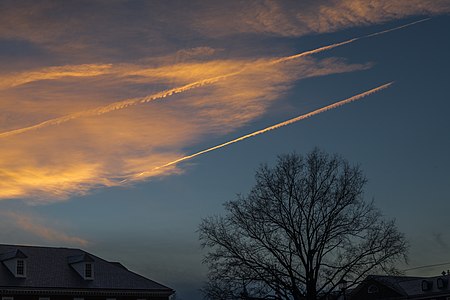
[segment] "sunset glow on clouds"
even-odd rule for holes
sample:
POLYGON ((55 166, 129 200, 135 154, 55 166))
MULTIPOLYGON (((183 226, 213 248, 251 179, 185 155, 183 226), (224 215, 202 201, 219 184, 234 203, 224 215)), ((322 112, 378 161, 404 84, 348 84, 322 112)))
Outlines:
MULTIPOLYGON (((251 176, 259 163, 272 163, 276 155, 294 151, 304 153, 317 146, 361 164, 370 179, 367 195, 376 199, 413 236, 424 228, 445 241, 445 233, 439 234, 447 216, 436 217, 447 203, 449 144, 446 138, 449 126, 447 81, 450 46, 448 40, 450 0, 350 0, 248 1, 42 0, 1 0, 0 5, 0 223, 2 242, 78 247, 127 263, 151 278, 166 274, 167 286, 189 286, 192 295, 179 294, 181 299, 199 299, 198 291, 205 274, 198 245, 196 227, 207 214, 220 214, 223 202, 251 187, 251 176), (439 209, 431 216, 423 215, 423 199, 439 209), (343 105, 362 98, 366 100, 350 105, 343 105), (409 221, 423 218, 424 223, 409 221)), ((417 261, 431 250, 423 246, 417 261)))
MULTIPOLYGON (((25 78, 20 85, 17 79, 3 82, 17 82, 6 89, 1 109, 19 117, 29 114, 33 117, 13 124, 5 122, 4 129, 10 129, 0 134, 2 172, 0 176, 0 198, 29 198, 34 201, 38 198, 45 202, 57 199, 64 199, 73 194, 82 194, 97 186, 114 186, 131 174, 138 173, 166 163, 181 156, 183 147, 194 145, 196 141, 210 134, 221 134, 230 132, 263 115, 293 81, 303 78, 367 69, 369 65, 352 65, 336 59, 301 59, 282 65, 269 65, 260 61, 210 61, 202 63, 189 63, 153 68, 140 68, 136 66, 103 67, 69 66, 55 67, 31 72, 18 77, 25 78), (114 89, 132 99, 133 94, 140 95, 154 82, 160 86, 181 86, 217 76, 217 81, 172 94, 162 95, 154 99, 172 97, 160 104, 141 101, 146 96, 136 97, 136 103, 121 100, 108 103, 113 96, 107 87, 115 85, 114 89), (30 102, 30 87, 40 98, 33 106, 30 102), (60 99, 61 94, 72 95, 69 102, 60 99), (86 107, 95 107, 87 110, 81 108, 87 99, 86 107), (81 84, 84 88, 80 94, 76 90, 81 84), (128 91, 131 84, 137 89, 128 91), (223 75, 237 73, 228 77, 223 75)), ((168 168, 147 176, 159 176, 181 171, 168 168)))
POLYGON ((2 146, 1 155, 0 198, 29 198, 32 202, 41 201, 45 203, 88 192, 92 188, 114 186, 133 180, 182 172, 175 167, 155 169, 179 158, 184 147, 195 145, 196 141, 209 134, 223 134, 232 131, 261 116, 289 87, 294 80, 311 77, 367 69, 370 65, 351 65, 336 59, 317 60, 309 58, 286 59, 283 64, 271 64, 269 59, 249 60, 218 60, 151 67, 132 65, 83 65, 51 67, 14 74, 5 74, 2 81, 6 96, 2 98, 2 110, 17 116, 32 116, 21 122, 3 121, 5 130, 0 135, 2 146), (132 98, 133 93, 140 94, 151 85, 169 87, 152 95, 132 98), (111 85, 122 95, 129 95, 129 99, 108 103, 113 96, 110 90, 111 85), (164 105, 153 105, 148 102, 172 96, 164 105), (38 97, 36 104, 31 104, 30 92, 36 93, 38 97), (70 101, 61 100, 62 95, 71 95, 70 101), (147 175, 135 177, 138 172, 147 175), (77 89, 83 85, 81 93, 77 89), (83 111, 83 105, 89 109, 83 111), (130 89, 131 83, 136 88, 130 89))
MULTIPOLYGON (((65 92, 72 95, 76 93, 80 100, 74 97, 74 110, 67 119, 58 119, 58 110, 62 103, 54 102, 63 91, 59 90, 54 95, 49 83, 45 81, 45 91, 40 90, 39 80, 36 76, 33 89, 38 91, 39 102, 30 113, 38 123, 52 116, 56 116, 56 122, 11 136, 5 135, 1 137, 2 146, 0 185, 0 198, 39 198, 45 202, 55 199, 64 199, 75 193, 84 193, 95 186, 112 186, 120 184, 116 179, 125 179, 128 175, 156 167, 174 159, 181 155, 183 147, 190 146, 205 135, 229 132, 262 115, 287 87, 295 79, 366 69, 368 65, 349 65, 337 60, 303 60, 283 69, 276 67, 259 69, 253 68, 232 77, 220 80, 212 85, 201 87, 172 96, 164 104, 142 103, 121 109, 83 113, 80 105, 86 98, 93 99, 89 92, 109 79, 96 80, 92 83, 83 78, 83 84, 88 86, 85 91, 77 92, 70 89, 77 84, 77 77, 86 77, 86 72, 79 76, 72 74, 63 77, 71 83, 65 92)), ((154 72, 146 71, 161 82, 168 76, 177 85, 229 73, 243 62, 220 62, 216 65, 208 62, 203 76, 201 64, 162 68, 154 72)), ((26 109, 29 105, 16 105, 22 101, 24 91, 6 90, 11 95, 1 109, 19 116, 28 113, 26 109)), ((42 79, 55 81, 56 86, 64 71, 60 67, 55 75, 46 73, 42 79)), ((108 105, 108 90, 106 94, 89 106, 108 105)), ((169 168, 148 176, 169 174, 176 171, 169 168)), ((31 125, 24 122, 14 124, 12 131, 31 125)), ((72 104, 63 102, 64 106, 60 114, 65 114, 72 104)), ((114 82, 125 74, 120 73, 110 79, 114 82)), ((128 88, 125 80, 124 89, 128 88)), ((45 74, 37 72, 32 74, 45 74)))
POLYGON ((336 58, 317 60, 308 56, 356 41, 360 37, 314 49, 302 53, 275 59, 267 58, 231 60, 209 59, 209 54, 214 53, 210 48, 181 51, 189 57, 206 53, 206 61, 184 61, 179 63, 154 66, 142 64, 72 65, 50 67, 18 73, 4 74, 2 80, 5 93, 2 110, 17 116, 17 122, 4 122, 5 131, 0 132, 0 139, 5 145, 2 149, 4 170, 0 177, 0 198, 29 198, 32 203, 41 202, 45 203, 68 198, 72 195, 83 194, 94 188, 117 186, 137 180, 183 172, 172 162, 183 156, 182 149, 191 146, 208 134, 218 135, 231 132, 264 114, 277 99, 290 88, 293 81, 311 77, 369 69, 370 64, 348 64, 336 58), (39 100, 33 105, 30 101, 30 93, 39 100), (132 97, 152 90, 157 91, 148 95, 132 97), (125 99, 110 101, 121 94, 125 99), (154 101, 167 102, 163 105, 153 104, 154 101))

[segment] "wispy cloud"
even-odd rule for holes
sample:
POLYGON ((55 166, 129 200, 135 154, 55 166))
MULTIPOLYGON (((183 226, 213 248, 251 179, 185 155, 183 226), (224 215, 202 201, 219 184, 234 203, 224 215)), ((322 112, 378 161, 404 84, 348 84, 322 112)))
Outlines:
MULTIPOLYGON (((0 133, 0 138, 6 137, 63 123, 83 117, 96 116, 132 106, 149 102, 169 97, 173 95, 216 83, 227 78, 240 75, 245 72, 253 72, 282 63, 319 53, 352 43, 361 39, 379 35, 408 27, 427 20, 424 19, 390 29, 328 45, 293 55, 275 59, 267 59, 255 61, 237 61, 233 62, 223 61, 208 63, 199 63, 183 64, 166 67, 152 68, 140 68, 132 65, 122 66, 112 69, 112 65, 90 65, 55 67, 13 76, 2 81, 7 88, 37 80, 52 79, 58 79, 62 77, 88 77, 102 75, 108 72, 120 77, 135 76, 142 76, 144 80, 153 79, 174 79, 178 82, 182 81, 195 80, 186 84, 143 97, 123 100, 99 107, 70 114, 52 119, 30 126, 0 133)), ((206 52, 210 53, 210 49, 201 48, 192 51, 206 52)))
POLYGON ((36 81, 43 80, 53 80, 68 77, 90 77, 102 75, 107 73, 111 68, 111 64, 104 64, 100 65, 92 64, 86 64, 84 65, 76 65, 60 66, 44 68, 39 70, 16 73, 6 76, 0 76, 0 89, 10 88, 21 85, 36 81))
POLYGON ((212 54, 205 46, 205 40, 216 41, 219 36, 223 43, 218 48, 223 48, 240 34, 249 34, 283 36, 301 36, 309 34, 339 31, 345 28, 375 24, 417 15, 436 15, 450 12, 450 3, 445 0, 385 0, 369 1, 365 0, 303 1, 276 2, 272 1, 242 1, 209 2, 201 1, 177 2, 167 1, 163 2, 143 1, 97 1, 61 3, 57 1, 41 1, 1 2, 0 38, 26 41, 45 51, 74 60, 115 60, 147 57, 150 50, 153 55, 161 55, 169 52, 190 40, 197 40, 201 43, 180 47, 196 49, 197 53, 212 54))
POLYGON ((247 1, 245 7, 238 3, 231 1, 225 4, 227 14, 220 8, 209 10, 209 14, 204 16, 202 12, 198 12, 197 25, 206 34, 212 36, 221 36, 236 35, 236 33, 254 33, 281 36, 302 36, 313 33, 322 33, 333 32, 352 27, 370 25, 407 17, 419 15, 428 15, 445 14, 450 12, 450 5, 448 1, 442 0, 399 0, 395 1, 383 0, 372 1, 362 0, 336 0, 334 1, 299 1, 285 2, 263 1, 247 1), (233 23, 229 21, 232 17, 233 23))
MULTIPOLYGON (((199 140, 210 134, 223 134, 237 129, 260 116, 288 89, 293 80, 366 69, 371 65, 349 64, 337 59, 318 60, 302 58, 287 64, 274 64, 269 68, 266 61, 260 68, 252 67, 235 75, 224 78, 221 74, 229 74, 230 70, 241 70, 243 65, 254 64, 254 60, 221 62, 217 62, 216 74, 222 77, 214 84, 207 84, 194 90, 190 84, 148 97, 116 102, 53 119, 31 128, 39 129, 39 133, 26 128, 20 135, 12 134, 1 139, 0 162, 0 198, 28 198, 33 202, 45 203, 66 198, 74 194, 84 194, 97 187, 119 185, 120 181, 134 174, 159 166, 182 156, 182 149, 195 144, 199 140), (172 99, 162 105, 153 104, 144 109, 135 105, 170 95, 172 99)), ((63 112, 72 102, 66 104, 53 94, 74 95, 73 100, 84 104, 84 94, 94 89, 98 94, 98 82, 84 81, 84 92, 78 93, 70 91, 79 87, 79 78, 70 78, 76 84, 59 86, 58 79, 51 85, 42 81, 22 89, 13 89, 1 105, 21 117, 30 108, 32 117, 37 118, 48 115, 48 108, 61 106, 63 112), (30 87, 45 100, 32 106, 28 101, 18 106, 21 93, 29 93, 30 87), (39 106, 47 100, 47 105, 39 106)), ((184 74, 192 67, 200 78, 202 63, 167 68, 158 78, 169 76, 179 82, 187 80, 184 74)), ((153 171, 152 177, 182 172, 175 167, 153 171)), ((206 74, 211 74, 211 67, 215 62, 205 62, 204 66, 206 74)), ((15 122, 29 122, 31 118, 19 118, 15 122)), ((126 82, 122 89, 130 90, 126 82)), ((7 119, 3 121, 7 126, 11 126, 7 119)), ((102 78, 102 85, 109 78, 102 78)), ((106 89, 105 99, 110 91, 106 89)))
POLYGON ((20 58, 0 71, 0 199, 22 198, 34 203, 47 203, 86 193, 95 188, 117 186, 123 182, 176 174, 184 171, 175 164, 162 168, 157 168, 185 156, 185 150, 212 136, 216 137, 239 129, 267 113, 277 103, 296 81, 308 78, 370 69, 371 63, 355 64, 336 58, 315 59, 310 55, 346 45, 363 37, 354 38, 290 56, 278 57, 259 50, 251 43, 241 42, 240 34, 252 33, 260 35, 298 36, 315 32, 327 32, 350 26, 361 25, 417 14, 436 14, 448 11, 443 1, 429 2, 399 13, 407 5, 404 0, 390 6, 384 1, 371 3, 374 9, 369 11, 354 5, 352 1, 302 2, 299 7, 268 1, 209 3, 201 2, 197 5, 176 3, 138 2, 117 1, 107 5, 102 1, 93 1, 82 5, 76 2, 62 4, 56 1, 33 2, 0 2, 0 38, 8 43, 20 43, 30 56, 41 54, 42 60, 35 59, 32 65, 23 64, 20 58), (257 50, 231 52, 226 46, 235 39, 239 41, 240 48, 257 50), (333 16, 330 7, 340 10, 345 17, 333 16), (381 10, 388 10, 387 17, 379 17, 381 10), (328 21, 317 23, 324 15, 328 21), (134 175, 151 170, 138 178, 134 175), (229 14, 235 15, 231 23, 229 14))
POLYGON ((23 232, 30 237, 26 239, 35 241, 40 240, 45 243, 49 243, 76 246, 88 246, 88 241, 79 237, 69 235, 63 231, 57 230, 45 224, 41 218, 27 214, 20 213, 13 211, 1 211, 0 214, 3 220, 8 220, 8 226, 16 227, 16 229, 23 232))

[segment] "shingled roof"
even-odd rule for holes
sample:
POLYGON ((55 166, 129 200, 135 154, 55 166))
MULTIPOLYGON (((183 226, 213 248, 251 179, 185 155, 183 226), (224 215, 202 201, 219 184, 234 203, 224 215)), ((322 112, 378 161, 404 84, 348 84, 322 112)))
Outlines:
POLYGON ((107 261, 80 249, 47 247, 30 246, 8 245, 0 244, 0 259, 13 258, 18 256, 22 259, 26 259, 26 278, 15 278, 4 264, 0 264, 0 289, 3 290, 10 288, 19 289, 43 289, 86 290, 110 290, 126 292, 155 293, 159 293, 169 295, 173 293, 172 289, 128 270, 121 263, 107 261), (73 262, 86 261, 93 264, 95 269, 95 280, 84 280, 71 265, 73 262))

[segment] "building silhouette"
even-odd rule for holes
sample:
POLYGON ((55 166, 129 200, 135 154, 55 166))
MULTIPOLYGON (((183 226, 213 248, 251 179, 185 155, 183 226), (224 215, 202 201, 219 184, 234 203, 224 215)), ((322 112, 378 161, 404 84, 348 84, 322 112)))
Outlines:
POLYGON ((10 245, 0 244, 0 288, 1 300, 98 300, 103 299, 114 300, 136 300, 140 299, 151 300, 167 300, 174 293, 172 289, 131 271, 118 262, 110 262, 80 249, 10 245))
POLYGON ((448 273, 444 272, 440 276, 426 277, 400 276, 384 276, 370 275, 354 289, 349 294, 347 299, 352 300, 378 300, 411 299, 450 300, 450 290, 449 281, 450 277, 448 273))

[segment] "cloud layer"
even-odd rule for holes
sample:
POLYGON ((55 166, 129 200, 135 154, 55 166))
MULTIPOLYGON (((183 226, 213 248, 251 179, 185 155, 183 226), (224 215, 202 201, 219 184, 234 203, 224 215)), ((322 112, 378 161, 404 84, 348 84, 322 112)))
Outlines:
POLYGON ((36 50, 44 58, 46 52, 52 53, 51 60, 61 62, 69 59, 79 61, 104 61, 131 60, 148 57, 150 52, 158 56, 178 50, 176 59, 183 59, 194 55, 215 55, 218 51, 213 48, 225 48, 234 42, 245 43, 246 35, 250 34, 256 37, 272 36, 297 37, 312 34, 334 32, 347 28, 374 24, 417 15, 436 15, 450 12, 450 3, 445 0, 378 0, 374 1, 356 0, 282 1, 191 1, 187 2, 173 1, 156 2, 150 1, 79 1, 73 2, 45 1, 28 1, 1 1, 0 38, 7 40, 19 40, 26 55, 36 50), (217 47, 210 47, 213 43, 217 47), (190 48, 195 50, 181 50, 190 48))
POLYGON ((365 0, 334 0, 328 1, 320 0, 318 1, 286 1, 282 2, 270 1, 247 1, 243 8, 242 3, 231 1, 224 5, 228 13, 224 13, 223 7, 210 9, 210 13, 205 16, 200 12, 197 24, 198 28, 209 35, 230 35, 238 33, 266 34, 280 36, 301 36, 309 34, 334 32, 347 28, 375 24, 406 17, 418 15, 431 15, 442 14, 450 12, 450 5, 448 1, 442 0, 398 0, 394 1, 384 0, 369 1, 365 0), (234 22, 228 22, 231 18, 234 22))
MULTIPOLYGON (((0 140, 1 147, 0 164, 0 198, 29 198, 33 201, 45 202, 85 193, 94 187, 119 185, 123 180, 134 174, 157 167, 182 156, 183 149, 212 134, 218 135, 230 132, 263 115, 294 81, 304 78, 366 69, 371 65, 348 64, 340 60, 303 58, 281 65, 269 64, 264 59, 254 60, 221 60, 152 67, 139 65, 127 65, 111 66, 107 68, 90 66, 88 72, 81 72, 86 66, 64 66, 30 71, 30 75, 23 73, 9 75, 13 78, 27 78, 19 84, 12 85, 5 89, 1 99, 2 110, 16 117, 13 123, 7 117, 0 120, 3 130, 0 140), (185 86, 205 78, 221 78, 216 81, 190 89, 183 89, 176 93, 151 93, 159 98, 168 98, 160 102, 147 102, 155 97, 146 96, 131 98, 132 95, 142 95, 161 86, 185 86), (115 101, 117 95, 130 96, 125 100, 115 101), (100 69, 103 74, 89 71, 100 69), (30 126, 32 130, 19 131, 30 126), (66 70, 78 70, 73 73, 66 70)), ((142 179, 181 172, 175 167, 156 170, 142 179)), ((14 82, 4 75, 4 82, 14 82)))
MULTIPOLYGON (((282 103, 283 97, 297 81, 307 78, 365 70, 371 67, 370 63, 351 63, 339 58, 322 58, 306 55, 283 56, 282 53, 294 53, 287 48, 260 49, 258 43, 272 37, 295 37, 341 30, 349 27, 367 25, 415 15, 434 15, 450 12, 449 1, 434 0, 365 1, 326 1, 277 2, 269 1, 166 2, 132 1, 77 1, 73 2, 45 1, 1 1, 0 6, 0 61, 2 65, 0 72, 0 199, 20 198, 35 203, 47 203, 86 193, 98 187, 109 187, 135 181, 183 172, 175 165, 161 169, 154 168, 181 158, 199 142, 235 131, 263 116, 282 103), (144 176, 133 176, 149 170, 144 176)), ((353 39, 326 49, 350 43, 353 39)))

